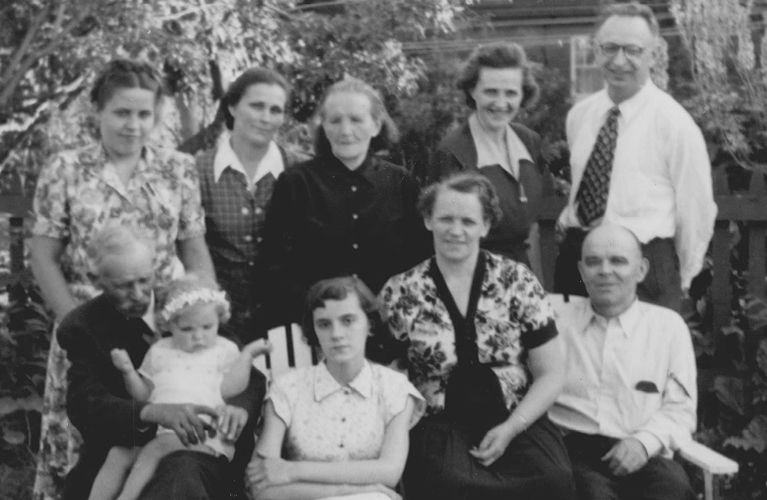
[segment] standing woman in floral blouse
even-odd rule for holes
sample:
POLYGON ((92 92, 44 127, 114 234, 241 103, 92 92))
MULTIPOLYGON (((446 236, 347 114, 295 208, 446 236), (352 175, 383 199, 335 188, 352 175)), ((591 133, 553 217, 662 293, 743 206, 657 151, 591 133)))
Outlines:
POLYGON ((196 158, 199 171, 203 206, 206 218, 206 238, 219 282, 232 301, 232 318, 222 329, 222 333, 242 345, 256 337, 265 335, 265 329, 272 323, 263 306, 265 290, 262 272, 262 261, 258 248, 262 240, 261 231, 275 181, 285 169, 307 158, 285 149, 273 140, 284 122, 291 87, 282 75, 265 68, 254 68, 246 71, 232 83, 220 101, 228 132, 222 135, 216 148, 205 152, 196 158))
POLYGON ((571 469, 559 431, 549 421, 545 413, 561 391, 564 381, 564 360, 550 306, 541 285, 527 267, 509 259, 480 249, 480 242, 500 216, 499 200, 490 181, 479 173, 459 173, 425 189, 419 201, 419 209, 434 239, 435 256, 388 280, 381 293, 391 334, 406 347, 410 379, 427 400, 427 418, 413 431, 405 483, 408 500, 483 498, 530 498, 567 499, 576 497, 571 469))
MULTIPOLYGON (((170 150, 150 148, 146 143, 156 123, 163 94, 163 83, 157 71, 148 63, 120 59, 109 62, 95 81, 90 97, 95 106, 100 142, 78 150, 65 151, 57 154, 41 172, 34 201, 35 219, 29 244, 32 270, 48 305, 59 321, 78 304, 98 294, 90 279, 87 251, 93 236, 108 225, 123 224, 141 228, 156 244, 156 284, 161 287, 185 269, 213 276, 212 264, 204 239, 205 229, 196 170, 192 157, 170 150)), ((63 478, 76 456, 79 438, 74 436, 65 413, 66 379, 67 362, 65 354, 58 344, 55 329, 51 341, 45 395, 40 454, 34 495, 36 499, 59 499, 63 478)))

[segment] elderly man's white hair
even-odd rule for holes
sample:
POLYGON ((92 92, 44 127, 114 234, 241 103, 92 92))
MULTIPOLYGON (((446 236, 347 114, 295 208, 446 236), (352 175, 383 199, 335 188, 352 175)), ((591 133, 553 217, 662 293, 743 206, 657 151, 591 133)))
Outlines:
POLYGON ((155 245, 147 234, 132 226, 120 225, 110 225, 95 234, 91 242, 88 251, 92 272, 97 276, 103 271, 105 262, 112 259, 131 254, 142 248, 148 250, 153 257, 155 253, 155 245))

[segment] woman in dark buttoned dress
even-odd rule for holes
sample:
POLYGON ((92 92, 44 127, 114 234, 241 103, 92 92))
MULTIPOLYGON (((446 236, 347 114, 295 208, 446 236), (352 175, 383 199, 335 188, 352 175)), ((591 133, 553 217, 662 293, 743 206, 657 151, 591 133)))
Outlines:
POLYGON ((410 267, 429 253, 428 235, 416 210, 418 185, 408 171, 381 158, 375 154, 392 146, 397 136, 396 127, 385 109, 380 94, 366 83, 356 79, 347 79, 330 86, 318 109, 318 125, 315 136, 315 158, 286 171, 276 182, 265 224, 263 254, 270 268, 270 288, 275 307, 290 321, 299 322, 305 294, 310 285, 322 279, 342 275, 356 275, 376 294, 389 277, 410 267))

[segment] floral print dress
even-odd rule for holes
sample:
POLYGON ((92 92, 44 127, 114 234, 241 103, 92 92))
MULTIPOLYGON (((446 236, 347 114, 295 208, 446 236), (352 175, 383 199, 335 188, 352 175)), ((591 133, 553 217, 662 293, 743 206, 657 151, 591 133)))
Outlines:
MULTIPOLYGON (((101 145, 97 144, 80 149, 62 152, 54 156, 41 173, 34 200, 35 221, 31 231, 33 235, 52 238, 65 242, 65 248, 61 260, 61 269, 72 293, 80 303, 99 294, 91 280, 87 251, 95 234, 110 224, 129 225, 142 228, 156 245, 157 266, 156 271, 157 285, 161 286, 183 271, 176 249, 176 241, 204 235, 205 229, 197 175, 192 157, 170 150, 145 148, 141 159, 131 179, 125 185, 120 179, 101 145)), ((48 500, 60 498, 66 475, 76 460, 80 437, 66 417, 66 400, 68 359, 58 344, 54 328, 51 340, 46 381, 40 449, 33 498, 48 500)))
MULTIPOLYGON (((480 291, 478 295, 474 318, 479 363, 489 364, 499 380, 507 408, 512 411, 522 399, 532 381, 526 362, 526 350, 542 345, 557 335, 552 309, 538 280, 526 266, 501 256, 482 250, 477 265, 485 265, 480 291)), ((409 270, 390 279, 382 289, 381 296, 387 315, 387 323, 396 341, 407 343, 410 379, 427 401, 427 415, 434 415, 444 409, 445 391, 450 373, 457 362, 454 328, 445 298, 439 293, 434 274, 439 272, 435 259, 431 258, 409 270)))

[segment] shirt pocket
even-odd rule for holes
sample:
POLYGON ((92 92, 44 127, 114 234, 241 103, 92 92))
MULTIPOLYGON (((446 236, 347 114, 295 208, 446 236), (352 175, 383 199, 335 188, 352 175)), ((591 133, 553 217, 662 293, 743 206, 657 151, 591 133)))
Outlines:
POLYGON ((634 429, 644 426, 649 420, 660 408, 662 404, 662 387, 655 381, 651 378, 641 378, 634 381, 630 388, 623 395, 623 401, 622 410, 624 413, 624 420, 627 424, 627 428, 634 429), (651 390, 646 387, 642 390, 642 386, 648 386, 653 385, 655 390, 651 390))

